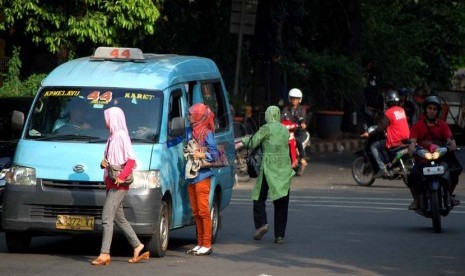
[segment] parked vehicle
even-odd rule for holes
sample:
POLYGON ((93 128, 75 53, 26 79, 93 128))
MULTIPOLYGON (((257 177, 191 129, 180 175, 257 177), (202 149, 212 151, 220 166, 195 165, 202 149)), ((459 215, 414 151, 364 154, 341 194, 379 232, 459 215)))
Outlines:
POLYGON ((12 129, 12 119, 14 111, 19 111, 23 113, 27 113, 31 106, 34 97, 8 97, 6 98, 0 98, 0 230, 1 228, 1 222, 3 198, 3 191, 5 187, 5 176, 12 163, 12 161, 21 132, 20 129, 12 129))
POLYGON ((433 144, 426 148, 417 148, 414 153, 420 160, 418 164, 423 181, 420 183, 416 183, 416 187, 420 187, 419 208, 415 212, 427 218, 431 218, 434 232, 438 233, 442 233, 441 216, 447 216, 454 207, 453 200, 449 187, 450 175, 451 172, 460 168, 449 168, 447 164, 444 160, 449 152, 447 147, 441 147, 433 144))
MULTIPOLYGON (((352 175, 356 183, 361 186, 371 186, 375 180, 374 176, 378 171, 378 167, 370 149, 371 144, 381 139, 384 139, 384 133, 373 134, 377 127, 378 126, 370 126, 367 130, 370 135, 366 138, 363 146, 361 150, 355 152, 355 159, 352 164, 352 175)), ((389 180, 395 180, 402 179, 406 185, 407 183, 407 176, 414 163, 414 159, 408 155, 408 141, 404 141, 405 146, 400 147, 391 153, 386 150, 381 152, 386 164, 389 175, 382 177, 389 180)))
POLYGON ((17 120, 19 125, 24 124, 12 166, 8 173, 4 199, 3 225, 5 230, 6 244, 10 252, 24 252, 29 248, 33 235, 102 235, 102 211, 106 193, 103 181, 103 171, 100 166, 109 133, 105 126, 103 111, 107 108, 116 105, 123 109, 134 149, 137 157, 134 180, 123 202, 125 216, 152 255, 160 257, 165 255, 168 247, 170 230, 194 224, 188 198, 183 149, 192 136, 187 110, 192 104, 202 102, 208 105, 215 114, 215 138, 218 145, 222 145, 229 160, 230 166, 212 169, 214 174, 211 180, 210 206, 213 225, 212 242, 216 240, 220 225, 221 213, 230 203, 234 181, 234 142, 232 121, 228 96, 220 73, 215 63, 210 59, 191 56, 147 54, 136 48, 99 47, 91 57, 80 58, 64 63, 52 71, 42 82, 35 99, 32 111, 25 121, 17 120), (80 113, 77 119, 73 119, 76 113, 80 113))

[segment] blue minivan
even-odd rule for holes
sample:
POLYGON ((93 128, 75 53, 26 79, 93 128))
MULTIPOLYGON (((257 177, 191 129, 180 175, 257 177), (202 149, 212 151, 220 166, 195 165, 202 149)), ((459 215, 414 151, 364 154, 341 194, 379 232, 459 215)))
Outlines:
POLYGON ((210 198, 213 227, 212 242, 217 237, 221 219, 221 213, 228 205, 231 199, 235 173, 233 165, 234 153, 234 135, 228 95, 218 68, 211 59, 191 56, 149 54, 135 48, 98 47, 93 56, 75 59, 58 66, 42 82, 28 115, 22 121, 20 111, 15 122, 20 125, 24 125, 11 168, 7 173, 3 209, 3 223, 7 246, 10 252, 24 252, 30 247, 31 237, 39 235, 88 234, 102 234, 101 218, 105 195, 102 170, 100 165, 109 133, 105 126, 103 112, 109 106, 119 106, 124 110, 131 138, 137 157, 137 166, 134 174, 135 180, 123 202, 126 217, 153 255, 161 257, 165 255, 168 245, 170 230, 194 224, 189 204, 185 175, 183 148, 191 137, 188 115, 188 109, 192 104, 202 102, 208 105, 215 113, 215 136, 218 144, 223 146, 228 157, 230 166, 213 169, 210 198))

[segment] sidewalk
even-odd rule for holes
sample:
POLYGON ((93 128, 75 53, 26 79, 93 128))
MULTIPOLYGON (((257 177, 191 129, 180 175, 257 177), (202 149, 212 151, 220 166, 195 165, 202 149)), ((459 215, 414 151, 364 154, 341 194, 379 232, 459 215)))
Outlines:
POLYGON ((352 153, 362 148, 364 140, 357 135, 351 134, 347 134, 343 133, 339 139, 335 140, 327 140, 316 137, 311 139, 311 143, 309 151, 309 154, 320 153, 337 152, 346 151, 352 153))

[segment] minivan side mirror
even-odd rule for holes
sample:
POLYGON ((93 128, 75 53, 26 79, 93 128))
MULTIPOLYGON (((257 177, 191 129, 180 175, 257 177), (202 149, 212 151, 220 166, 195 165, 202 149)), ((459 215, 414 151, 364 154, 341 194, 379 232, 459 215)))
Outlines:
POLYGON ((12 130, 19 131, 21 131, 24 124, 24 121, 25 117, 24 113, 20 111, 14 110, 12 114, 11 122, 11 126, 12 130))
POLYGON ((171 123, 169 133, 171 137, 182 135, 185 133, 185 119, 182 117, 174 117, 171 121, 171 123))

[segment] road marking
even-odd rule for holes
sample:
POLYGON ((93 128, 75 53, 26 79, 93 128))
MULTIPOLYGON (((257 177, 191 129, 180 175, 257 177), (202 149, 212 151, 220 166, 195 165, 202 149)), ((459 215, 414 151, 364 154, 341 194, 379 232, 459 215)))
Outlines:
MULTIPOLYGON (((413 199, 407 198, 376 198, 354 197, 339 197, 317 196, 291 196, 290 203, 300 206, 309 207, 320 207, 360 209, 381 210, 397 210, 408 211, 407 204, 413 199), (292 199, 297 198, 299 199, 292 199)), ((243 196, 240 198, 234 198, 231 200, 231 204, 238 205, 248 205, 252 203, 252 200, 247 196, 243 196)), ((465 206, 459 205, 460 206, 455 206, 451 213, 461 214, 465 214, 465 206)), ((267 199, 268 204, 272 202, 267 199)))

